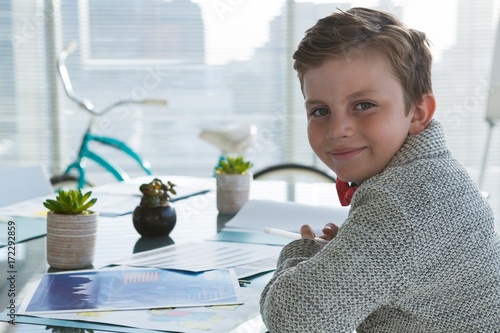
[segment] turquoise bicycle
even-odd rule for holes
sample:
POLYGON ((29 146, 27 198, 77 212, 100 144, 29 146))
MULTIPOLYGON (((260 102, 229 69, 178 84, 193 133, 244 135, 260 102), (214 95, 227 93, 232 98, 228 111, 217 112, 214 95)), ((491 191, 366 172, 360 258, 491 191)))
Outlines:
POLYGON ((77 49, 77 44, 73 42, 68 45, 58 56, 57 62, 59 75, 62 80, 64 89, 68 97, 91 115, 91 121, 84 134, 76 160, 69 164, 61 175, 52 176, 50 180, 55 189, 63 187, 74 187, 81 188, 94 185, 87 178, 86 172, 87 160, 91 160, 99 165, 114 176, 119 181, 124 181, 130 178, 126 172, 119 166, 106 159, 90 149, 90 143, 95 142, 120 150, 137 162, 137 163, 147 175, 152 175, 149 162, 144 160, 131 148, 125 143, 115 138, 99 135, 92 133, 93 123, 96 118, 105 114, 118 106, 129 104, 166 105, 166 100, 152 99, 144 99, 140 100, 132 99, 121 99, 105 107, 101 110, 96 110, 94 106, 90 100, 78 97, 73 90, 68 71, 65 64, 66 58, 77 49))

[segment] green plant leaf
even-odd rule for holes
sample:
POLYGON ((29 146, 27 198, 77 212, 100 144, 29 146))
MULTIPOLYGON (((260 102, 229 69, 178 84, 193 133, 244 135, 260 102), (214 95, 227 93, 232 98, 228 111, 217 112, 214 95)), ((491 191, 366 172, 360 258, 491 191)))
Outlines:
POLYGON ((67 214, 85 214, 88 208, 95 204, 98 198, 94 198, 87 202, 86 202, 90 197, 92 192, 88 192, 84 194, 79 190, 60 190, 56 196, 56 200, 48 199, 43 203, 46 208, 56 213, 67 214))
POLYGON ((80 202, 83 203, 88 200, 92 193, 90 190, 89 192, 88 192, 84 195, 83 196, 80 202))
POLYGON ((97 200, 97 198, 94 198, 92 199, 87 203, 83 206, 82 207, 83 210, 87 210, 92 206, 94 205, 97 200))
POLYGON ((218 165, 214 168, 217 173, 230 174, 243 174, 247 172, 253 165, 250 161, 245 161, 243 156, 235 156, 237 157, 226 156, 220 160, 218 165))

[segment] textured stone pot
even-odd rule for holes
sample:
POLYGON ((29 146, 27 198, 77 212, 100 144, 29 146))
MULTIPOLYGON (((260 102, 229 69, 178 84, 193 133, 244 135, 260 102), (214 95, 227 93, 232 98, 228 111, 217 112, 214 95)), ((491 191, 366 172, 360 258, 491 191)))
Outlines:
POLYGON ((220 214, 235 214, 249 199, 250 188, 253 176, 250 172, 245 174, 216 174, 216 198, 217 208, 220 214))
POLYGON ((81 215, 58 214, 48 211, 47 220, 46 250, 47 262, 52 268, 64 270, 85 268, 91 266, 94 259, 97 235, 98 223, 98 212, 92 212, 88 215, 81 215))
POLYGON ((176 222, 176 212, 173 203, 169 202, 164 206, 155 207, 139 206, 136 207, 133 213, 133 224, 137 232, 144 237, 163 237, 169 235, 175 226, 176 222))

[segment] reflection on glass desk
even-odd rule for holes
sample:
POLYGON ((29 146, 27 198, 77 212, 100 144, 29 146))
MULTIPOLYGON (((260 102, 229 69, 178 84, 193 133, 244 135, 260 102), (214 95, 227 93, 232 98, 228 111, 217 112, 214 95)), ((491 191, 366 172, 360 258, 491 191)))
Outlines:
MULTIPOLYGON (((103 267, 113 259, 156 248, 199 240, 205 240, 215 236, 233 216, 218 214, 215 201, 215 190, 204 194, 189 197, 174 203, 177 213, 177 223, 170 236, 158 238, 142 238, 133 227, 131 214, 114 217, 101 216, 99 220, 99 231, 95 258, 93 268, 103 267)), ((0 312, 4 311, 14 298, 17 306, 20 304, 30 282, 37 280, 45 273, 52 272, 45 260, 45 236, 16 244, 15 263, 15 283, 10 284, 6 277, 9 271, 7 246, 0 248, 0 269, 2 273, 0 283, 0 312), (15 293, 15 298, 9 296, 9 289, 15 293)), ((280 201, 293 201, 315 205, 339 205, 334 184, 320 183, 306 184, 302 183, 292 184, 275 181, 254 181, 251 188, 251 199, 266 199, 280 201)), ((81 327, 77 321, 72 324, 73 328, 60 328, 29 324, 22 324, 17 321, 15 326, 0 321, 0 332, 92 332, 81 327)), ((262 289, 272 274, 268 273, 251 279, 251 283, 243 288, 257 288, 262 289)), ((232 332, 259 332, 255 327, 262 322, 246 323, 252 330, 236 330, 232 332)), ((93 332, 109 332, 118 330, 101 325, 99 329, 94 329, 93 332)), ((134 332, 133 328, 127 331, 134 332)), ((138 332, 143 330, 134 330, 138 332)))

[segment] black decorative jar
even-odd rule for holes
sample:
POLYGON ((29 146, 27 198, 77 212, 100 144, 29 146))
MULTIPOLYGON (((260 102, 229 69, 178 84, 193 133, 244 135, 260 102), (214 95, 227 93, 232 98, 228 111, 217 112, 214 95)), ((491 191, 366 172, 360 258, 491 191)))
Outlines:
POLYGON ((176 225, 176 213, 175 208, 170 201, 170 197, 168 193, 177 194, 173 188, 175 185, 169 181, 165 185, 160 179, 156 178, 150 183, 142 184, 139 188, 142 194, 140 205, 136 207, 133 213, 133 224, 137 232, 144 237, 167 237, 176 225))
POLYGON ((152 207, 138 205, 133 212, 133 225, 139 234, 145 237, 161 237, 169 235, 175 226, 176 222, 176 212, 172 203, 168 203, 164 206, 152 207))

